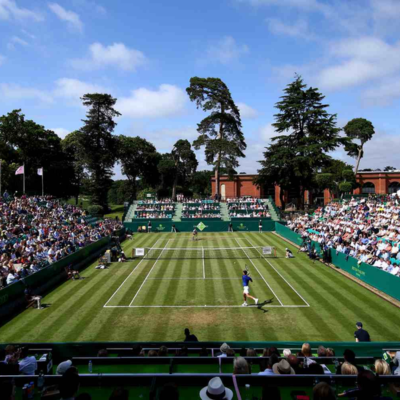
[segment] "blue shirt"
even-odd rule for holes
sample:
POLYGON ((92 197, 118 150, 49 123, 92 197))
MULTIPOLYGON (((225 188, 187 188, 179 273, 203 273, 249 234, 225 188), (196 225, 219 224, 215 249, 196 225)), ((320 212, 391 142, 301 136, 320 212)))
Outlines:
POLYGON ((248 286, 248 285, 251 280, 252 283, 252 279, 247 275, 243 275, 242 278, 243 287, 244 286, 248 286))

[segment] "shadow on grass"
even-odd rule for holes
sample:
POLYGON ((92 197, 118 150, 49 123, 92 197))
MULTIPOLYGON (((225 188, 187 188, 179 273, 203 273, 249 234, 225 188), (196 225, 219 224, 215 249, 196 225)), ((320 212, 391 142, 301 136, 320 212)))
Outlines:
POLYGON ((269 311, 264 309, 263 310, 263 306, 265 306, 265 305, 273 303, 273 299, 268 299, 270 300, 264 300, 264 301, 260 303, 260 302, 258 303, 257 308, 263 312, 263 313, 267 313, 269 311))

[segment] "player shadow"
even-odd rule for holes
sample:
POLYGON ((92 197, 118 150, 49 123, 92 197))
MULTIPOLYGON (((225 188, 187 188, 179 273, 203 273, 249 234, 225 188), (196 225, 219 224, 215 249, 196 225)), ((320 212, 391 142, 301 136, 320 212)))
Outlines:
POLYGON ((273 299, 268 299, 270 300, 264 300, 264 301, 260 303, 260 301, 257 305, 257 308, 262 311, 264 312, 262 313, 266 313, 269 311, 264 309, 263 310, 263 306, 268 305, 266 304, 271 304, 273 301, 273 299))

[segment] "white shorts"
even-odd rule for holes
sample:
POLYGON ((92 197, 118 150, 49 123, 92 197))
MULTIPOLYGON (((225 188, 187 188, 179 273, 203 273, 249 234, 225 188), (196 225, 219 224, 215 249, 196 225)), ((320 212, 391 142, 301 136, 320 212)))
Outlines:
POLYGON ((249 294, 249 286, 244 286, 243 289, 243 294, 249 294))

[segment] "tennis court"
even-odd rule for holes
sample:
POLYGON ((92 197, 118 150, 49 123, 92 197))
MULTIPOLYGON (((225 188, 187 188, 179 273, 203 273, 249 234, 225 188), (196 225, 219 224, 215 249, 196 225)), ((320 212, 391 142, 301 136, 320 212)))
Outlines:
MULTIPOLYGON (((250 285, 250 294, 258 299, 261 307, 309 307, 307 301, 291 284, 288 277, 274 265, 274 249, 268 241, 267 235, 261 234, 264 242, 262 246, 256 246, 248 237, 235 233, 220 236, 216 245, 216 236, 200 235, 194 242, 189 234, 181 234, 174 238, 159 238, 151 248, 147 248, 145 255, 133 268, 131 273, 105 304, 104 307, 163 307, 167 308, 180 307, 190 307, 194 308, 205 307, 215 308, 220 307, 241 307, 243 302, 242 270, 248 270, 253 281, 250 285)), ((248 305, 255 306, 254 300, 249 299, 248 305)), ((280 251, 277 257, 284 258, 284 253, 280 251)))

